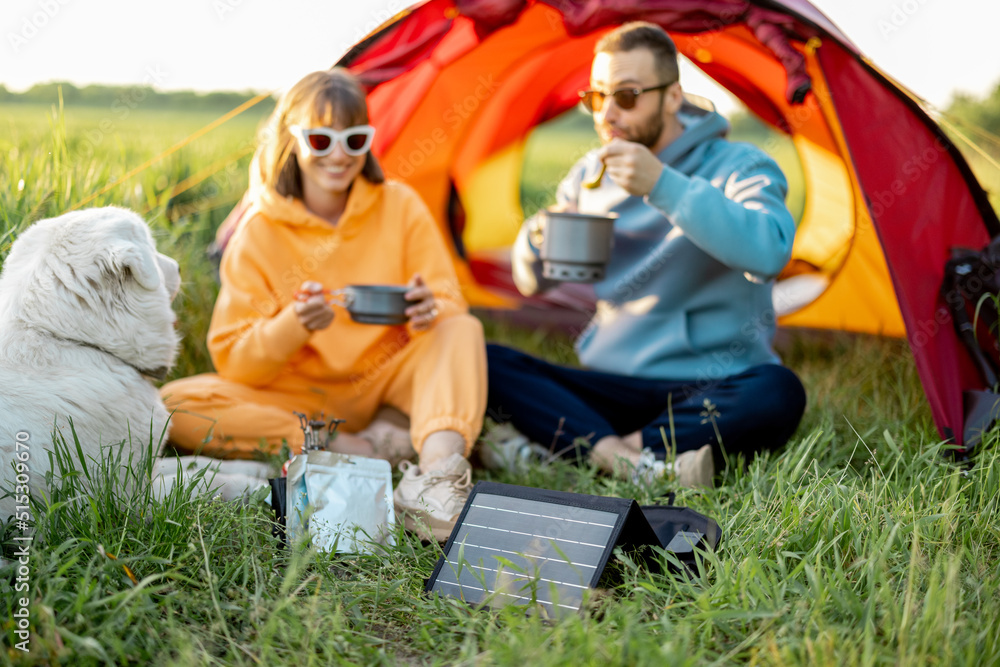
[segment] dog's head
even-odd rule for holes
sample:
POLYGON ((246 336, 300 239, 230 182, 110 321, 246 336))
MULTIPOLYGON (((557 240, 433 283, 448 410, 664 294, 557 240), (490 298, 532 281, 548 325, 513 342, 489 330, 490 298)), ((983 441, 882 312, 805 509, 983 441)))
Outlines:
POLYGON ((131 211, 114 206, 77 211, 35 223, 18 237, 5 261, 0 279, 0 322, 17 321, 60 338, 100 348, 154 377, 165 372, 174 362, 179 341, 171 303, 180 286, 179 266, 173 259, 158 253, 148 227, 143 219, 131 211))

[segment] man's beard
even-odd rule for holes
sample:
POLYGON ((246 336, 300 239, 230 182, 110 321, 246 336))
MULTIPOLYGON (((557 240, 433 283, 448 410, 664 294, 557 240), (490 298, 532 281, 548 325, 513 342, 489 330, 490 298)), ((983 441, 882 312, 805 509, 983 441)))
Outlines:
POLYGON ((639 143, 651 149, 658 141, 663 133, 665 125, 662 113, 657 113, 650 121, 637 128, 634 133, 629 133, 629 140, 639 143))
POLYGON ((634 130, 627 130, 623 128, 615 128, 624 133, 623 138, 628 141, 641 144, 651 149, 655 146, 664 132, 665 126, 663 115, 663 106, 665 95, 661 92, 660 103, 655 114, 647 121, 634 130))

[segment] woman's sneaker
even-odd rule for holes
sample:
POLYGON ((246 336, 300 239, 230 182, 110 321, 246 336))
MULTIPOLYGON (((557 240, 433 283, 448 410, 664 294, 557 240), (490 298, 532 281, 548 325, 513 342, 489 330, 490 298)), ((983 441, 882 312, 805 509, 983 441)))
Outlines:
POLYGON ((547 461, 550 453, 548 449, 536 443, 532 442, 507 422, 496 427, 483 437, 479 452, 480 460, 484 468, 495 471, 520 472, 534 466, 540 465, 547 461))
POLYGON ((453 454, 448 457, 437 461, 433 465, 434 469, 422 474, 419 466, 409 461, 400 462, 399 468, 404 474, 393 494, 396 514, 407 530, 417 533, 421 539, 442 542, 447 541, 467 500, 471 486, 472 467, 461 454, 453 454))

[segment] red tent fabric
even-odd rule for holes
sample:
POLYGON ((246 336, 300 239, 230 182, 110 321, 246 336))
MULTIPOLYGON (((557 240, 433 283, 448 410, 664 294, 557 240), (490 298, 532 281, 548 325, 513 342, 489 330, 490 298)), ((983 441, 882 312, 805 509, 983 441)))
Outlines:
POLYGON ((389 175, 409 182, 420 191, 443 227, 454 234, 456 261, 473 303, 512 303, 502 257, 522 218, 517 192, 524 139, 535 126, 575 106, 579 89, 586 87, 593 44, 609 29, 629 20, 647 20, 663 26, 675 39, 682 54, 734 94, 765 121, 791 136, 798 150, 807 186, 807 201, 787 279, 811 275, 821 287, 815 300, 778 313, 786 325, 835 328, 907 336, 941 436, 962 438, 962 392, 982 384, 953 329, 940 289, 944 265, 953 247, 981 247, 1000 230, 1000 222, 961 154, 909 93, 889 80, 816 8, 802 0, 429 0, 403 11, 340 59, 368 86, 372 121, 379 129, 374 148, 389 175))

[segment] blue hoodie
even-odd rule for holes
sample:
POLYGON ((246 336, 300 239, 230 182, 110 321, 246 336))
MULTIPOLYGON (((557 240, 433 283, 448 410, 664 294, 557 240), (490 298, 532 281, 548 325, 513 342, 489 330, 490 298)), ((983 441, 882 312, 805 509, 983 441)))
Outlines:
MULTIPOLYGON (((726 141, 729 124, 721 115, 685 104, 679 116, 685 131, 657 156, 666 167, 648 196, 632 196, 605 177, 599 189, 580 188, 583 180, 599 171, 596 150, 587 154, 572 168, 557 190, 557 202, 575 204, 580 213, 616 213, 613 250, 604 280, 594 284, 597 312, 575 343, 581 364, 596 370, 645 378, 709 380, 736 374, 758 364, 781 363, 772 348, 775 326, 772 292, 773 280, 790 258, 796 225, 784 202, 788 184, 775 161, 753 145, 726 141)), ((558 285, 543 278, 539 250, 530 243, 531 219, 523 225, 513 250, 512 261, 515 283, 526 296, 558 285)))

